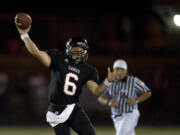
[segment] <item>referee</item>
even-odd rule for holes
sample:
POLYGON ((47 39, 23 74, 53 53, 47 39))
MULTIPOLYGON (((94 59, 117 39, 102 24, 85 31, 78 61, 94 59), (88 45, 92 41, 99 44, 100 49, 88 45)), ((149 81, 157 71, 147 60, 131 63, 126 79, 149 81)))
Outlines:
POLYGON ((104 84, 108 86, 107 90, 98 98, 98 100, 101 104, 105 104, 111 107, 112 119, 115 127, 116 133, 116 135, 135 135, 135 131, 134 130, 138 122, 138 121, 140 114, 138 110, 138 103, 142 102, 147 99, 151 96, 151 93, 149 89, 145 84, 145 83, 138 78, 133 76, 128 75, 128 68, 126 61, 119 59, 114 62, 113 67, 113 71, 117 78, 116 79, 117 81, 110 83, 105 79, 104 84))

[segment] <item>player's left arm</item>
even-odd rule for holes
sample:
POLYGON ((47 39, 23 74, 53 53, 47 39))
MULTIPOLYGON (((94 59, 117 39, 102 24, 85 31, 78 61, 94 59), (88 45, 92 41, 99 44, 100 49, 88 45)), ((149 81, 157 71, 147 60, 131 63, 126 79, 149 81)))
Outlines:
POLYGON ((107 86, 106 85, 102 83, 103 84, 99 85, 95 82, 96 81, 91 80, 87 81, 86 85, 87 87, 94 95, 99 96, 107 89, 107 86))
POLYGON ((106 81, 104 81, 105 83, 100 84, 102 85, 98 85, 95 81, 91 80, 87 81, 86 84, 87 87, 94 95, 99 96, 107 89, 108 85, 110 85, 112 81, 116 80, 115 79, 115 75, 112 71, 111 73, 109 66, 108 69, 108 73, 106 81))

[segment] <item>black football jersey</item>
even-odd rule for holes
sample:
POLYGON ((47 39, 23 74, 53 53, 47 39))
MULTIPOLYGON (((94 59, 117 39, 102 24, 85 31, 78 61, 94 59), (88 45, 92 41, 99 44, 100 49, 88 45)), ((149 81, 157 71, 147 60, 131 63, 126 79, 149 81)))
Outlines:
POLYGON ((49 90, 48 96, 49 94, 49 101, 54 104, 61 105, 65 105, 79 102, 79 97, 82 91, 83 86, 85 85, 88 80, 92 80, 96 82, 98 81, 98 74, 96 69, 88 64, 84 63, 79 64, 75 64, 72 60, 73 59, 68 58, 68 56, 61 52, 56 49, 51 49, 46 51, 51 58, 51 64, 49 68, 50 68, 51 74, 51 78, 49 90))

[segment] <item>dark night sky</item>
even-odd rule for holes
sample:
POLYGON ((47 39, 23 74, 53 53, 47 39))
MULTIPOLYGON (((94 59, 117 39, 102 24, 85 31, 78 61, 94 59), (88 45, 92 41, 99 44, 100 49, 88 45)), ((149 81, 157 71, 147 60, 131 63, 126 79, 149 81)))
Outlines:
POLYGON ((56 2, 50 1, 45 2, 45 1, 42 2, 38 1, 38 4, 34 2, 35 3, 30 2, 23 5, 22 3, 20 4, 16 3, 6 6, 1 6, 0 11, 1 13, 6 12, 12 12, 12 13, 16 12, 25 11, 29 13, 48 13, 60 15, 66 15, 72 14, 77 15, 75 14, 81 15, 85 15, 83 14, 90 15, 109 15, 129 13, 131 14, 132 13, 145 10, 149 8, 150 6, 149 2, 146 0, 140 3, 136 2, 134 2, 131 0, 120 1, 116 2, 110 1, 97 2, 88 0, 85 1, 60 1, 56 2))

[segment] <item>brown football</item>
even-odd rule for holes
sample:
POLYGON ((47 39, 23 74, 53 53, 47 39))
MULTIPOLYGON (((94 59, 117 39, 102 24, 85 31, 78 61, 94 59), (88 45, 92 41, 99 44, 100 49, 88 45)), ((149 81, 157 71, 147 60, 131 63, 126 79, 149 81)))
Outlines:
POLYGON ((15 23, 19 28, 23 29, 27 29, 32 23, 32 21, 31 16, 26 13, 20 12, 21 13, 17 13, 15 17, 15 23))

